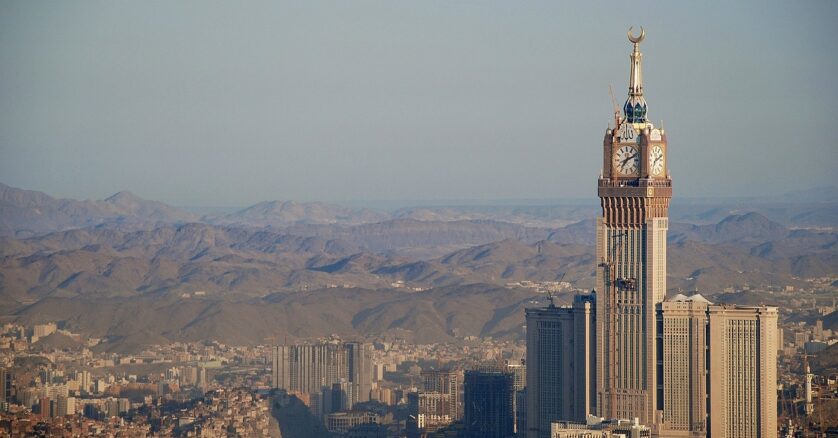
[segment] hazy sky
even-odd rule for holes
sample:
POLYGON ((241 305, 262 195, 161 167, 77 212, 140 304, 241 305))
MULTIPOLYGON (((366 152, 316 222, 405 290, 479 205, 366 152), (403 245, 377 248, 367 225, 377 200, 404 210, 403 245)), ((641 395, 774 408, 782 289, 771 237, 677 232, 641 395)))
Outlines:
POLYGON ((625 34, 630 25, 645 27, 644 76, 650 117, 658 124, 662 118, 670 140, 670 166, 677 196, 759 195, 836 184, 838 160, 838 1, 775 2, 521 2, 383 1, 219 2, 197 1, 75 2, 3 1, 0 5, 0 182, 64 197, 101 198, 121 189, 179 205, 241 206, 268 199, 330 200, 593 198, 601 161, 602 137, 613 112, 607 86, 612 83, 620 106, 626 96, 630 47, 625 34))

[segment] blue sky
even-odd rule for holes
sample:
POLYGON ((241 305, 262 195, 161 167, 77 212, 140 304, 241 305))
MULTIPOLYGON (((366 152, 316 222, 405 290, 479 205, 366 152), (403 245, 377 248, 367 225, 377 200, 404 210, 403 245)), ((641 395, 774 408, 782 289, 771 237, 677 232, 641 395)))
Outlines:
POLYGON ((669 164, 678 197, 764 195, 837 183, 838 147, 835 140, 838 63, 838 2, 360 2, 4 2, 0 6, 0 182, 66 197, 99 199, 121 189, 179 205, 240 206, 271 199, 343 201, 374 200, 527 199, 594 198, 604 131, 613 114, 607 87, 612 84, 620 105, 626 96, 630 47, 625 34, 629 26, 645 26, 644 75, 650 118, 658 125, 662 119, 670 140, 669 164))

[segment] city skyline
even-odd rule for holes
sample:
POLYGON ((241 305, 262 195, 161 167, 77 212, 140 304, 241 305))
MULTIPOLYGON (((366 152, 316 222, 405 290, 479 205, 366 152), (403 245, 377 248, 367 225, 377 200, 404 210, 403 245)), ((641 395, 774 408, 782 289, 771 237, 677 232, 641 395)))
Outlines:
POLYGON ((216 3, 168 5, 149 3, 122 6, 82 4, 47 7, 28 3, 4 4, 0 46, 2 155, 3 183, 72 198, 102 198, 122 189, 180 206, 241 206, 264 200, 287 199, 306 201, 590 198, 590 175, 599 171, 592 135, 608 123, 610 83, 617 97, 625 93, 625 66, 625 56, 609 43, 630 25, 643 25, 653 38, 644 74, 656 84, 645 91, 655 103, 648 109, 651 119, 678 133, 680 149, 672 171, 684 185, 682 197, 763 195, 834 184, 835 147, 829 133, 836 88, 830 79, 837 62, 827 54, 837 38, 829 19, 837 6, 824 2, 804 8, 784 4, 606 6, 533 4, 511 7, 500 3, 447 5, 268 5, 232 9, 216 3), (777 102, 792 108, 777 111, 777 102))
POLYGON ((142 3, 45 7, 27 2, 0 5, 0 53, 0 169, 0 436, 257 436, 313 438, 802 438, 838 434, 838 186, 833 175, 829 112, 833 96, 830 17, 836 3, 803 9, 787 4, 577 6, 564 4, 376 3, 360 2, 331 4, 142 3), (129 190, 93 201, 49 196, 103 188, 126 183, 129 190), (619 80, 605 105, 597 101, 597 83, 619 80), (787 24, 783 37, 765 24, 787 24))

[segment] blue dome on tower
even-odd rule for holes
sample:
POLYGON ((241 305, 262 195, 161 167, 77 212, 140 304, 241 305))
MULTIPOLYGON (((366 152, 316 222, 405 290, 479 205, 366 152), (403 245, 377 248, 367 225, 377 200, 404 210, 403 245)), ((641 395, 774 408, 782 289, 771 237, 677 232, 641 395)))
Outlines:
POLYGON ((625 116, 625 120, 630 123, 645 123, 647 120, 646 116, 647 114, 647 104, 645 100, 642 96, 631 96, 626 101, 624 105, 623 110, 625 116))

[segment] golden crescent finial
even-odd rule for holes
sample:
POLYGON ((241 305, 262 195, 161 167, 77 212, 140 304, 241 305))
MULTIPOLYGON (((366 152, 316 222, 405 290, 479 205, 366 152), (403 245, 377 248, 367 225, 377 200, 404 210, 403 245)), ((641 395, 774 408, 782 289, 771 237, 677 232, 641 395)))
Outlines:
POLYGON ((645 31, 643 27, 641 25, 641 31, 639 36, 635 38, 632 34, 632 31, 633 27, 630 27, 628 31, 628 37, 629 41, 635 44, 638 44, 643 41, 643 40, 645 36, 645 31))

